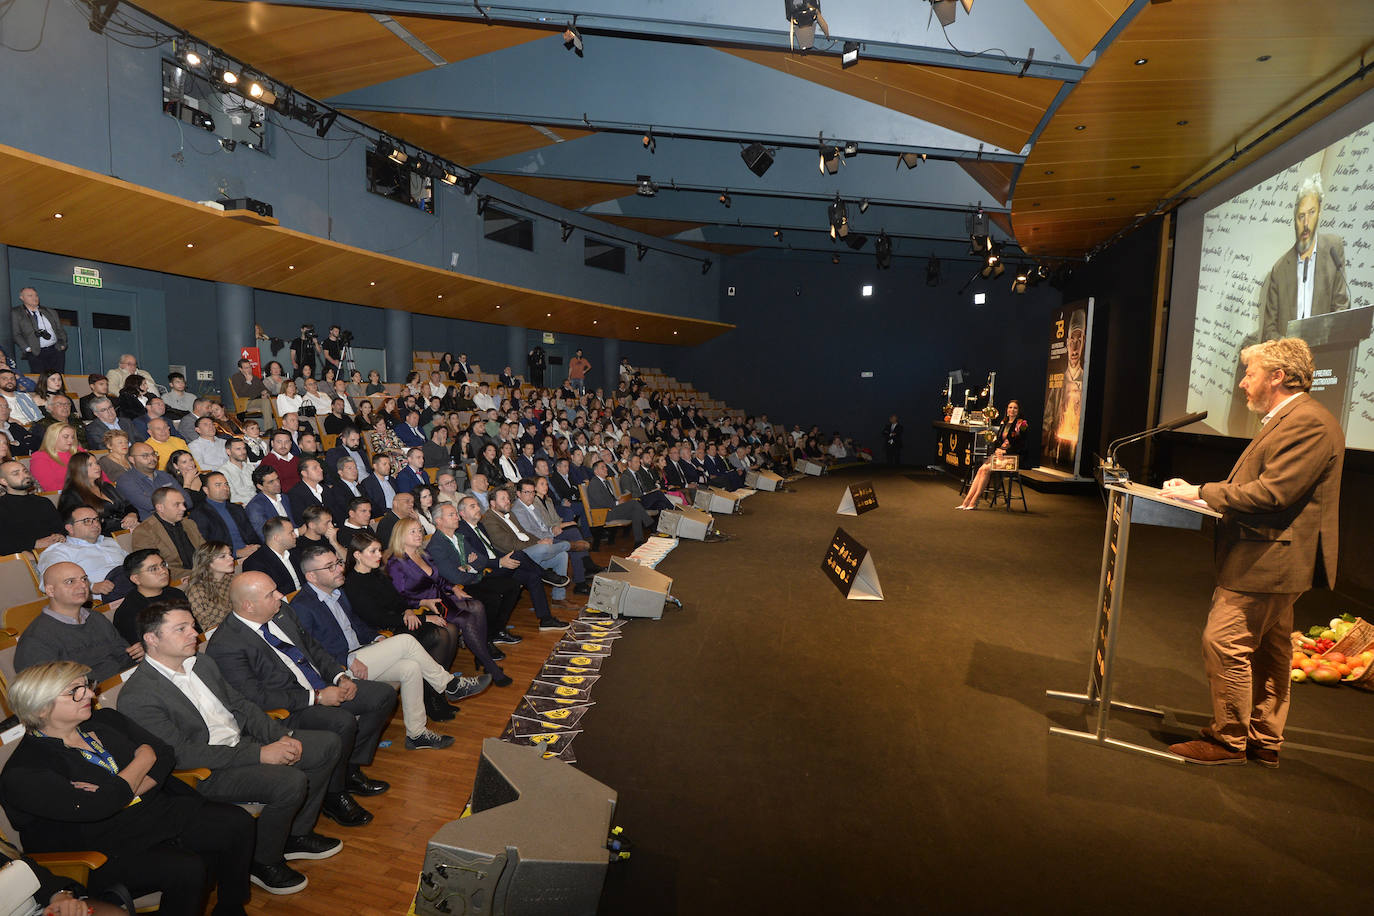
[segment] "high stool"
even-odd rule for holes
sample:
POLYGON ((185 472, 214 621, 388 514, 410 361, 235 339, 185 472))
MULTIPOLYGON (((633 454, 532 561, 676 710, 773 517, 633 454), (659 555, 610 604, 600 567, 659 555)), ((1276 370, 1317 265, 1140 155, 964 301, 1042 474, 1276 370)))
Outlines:
POLYGON ((999 495, 1005 502, 1007 510, 1012 512, 1012 502, 1019 499, 1023 507, 1023 511, 1029 512, 1024 493, 1024 488, 1018 470, 1008 470, 1006 471, 993 471, 994 478, 991 484, 992 493, 990 507, 996 507, 999 495))

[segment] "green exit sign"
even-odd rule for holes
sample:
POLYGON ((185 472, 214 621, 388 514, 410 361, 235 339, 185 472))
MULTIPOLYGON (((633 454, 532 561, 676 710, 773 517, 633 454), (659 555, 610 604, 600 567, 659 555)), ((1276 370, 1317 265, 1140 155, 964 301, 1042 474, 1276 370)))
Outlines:
POLYGON ((98 269, 76 266, 74 266, 73 281, 74 285, 96 288, 102 288, 103 284, 98 269))

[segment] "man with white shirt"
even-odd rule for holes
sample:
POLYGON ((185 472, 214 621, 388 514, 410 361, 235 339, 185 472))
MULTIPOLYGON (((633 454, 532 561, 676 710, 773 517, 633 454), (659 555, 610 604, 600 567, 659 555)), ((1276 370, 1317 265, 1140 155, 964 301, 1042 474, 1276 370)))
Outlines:
POLYGON ((257 492, 251 475, 257 464, 248 460, 246 444, 240 439, 231 439, 226 446, 226 461, 219 469, 230 486, 230 501, 245 507, 253 498, 257 492))
POLYGON ((447 388, 442 379, 442 374, 437 370, 430 372, 429 382, 427 388, 427 396, 431 398, 434 397, 443 398, 447 393, 447 388))
POLYGON ((385 638, 359 618, 340 589, 345 577, 343 562, 328 546, 311 546, 301 556, 301 568, 308 584, 290 604, 303 628, 339 663, 344 666, 357 678, 398 684, 408 750, 443 749, 453 745, 453 737, 438 735, 428 728, 425 698, 425 686, 453 701, 477 694, 490 685, 491 676, 465 677, 449 673, 430 656, 413 636, 405 633, 385 638))
POLYGON ((358 497, 349 501, 346 508, 346 514, 342 523, 338 527, 335 534, 336 541, 341 549, 348 550, 351 545, 354 533, 360 531, 367 531, 371 533, 370 525, 371 519, 371 502, 364 497, 358 497))
POLYGON ((90 591, 108 602, 121 600, 133 587, 122 567, 127 554, 116 541, 102 534, 99 514, 82 503, 64 514, 65 539, 47 548, 39 555, 38 570, 40 579, 53 564, 60 562, 71 562, 81 567, 90 581, 90 591))
POLYGON ((352 398, 347 391, 347 381, 342 378, 337 378, 333 384, 332 393, 333 399, 341 400, 344 404, 344 412, 346 416, 351 417, 356 414, 356 407, 352 398))
POLYGON ((303 395, 303 405, 308 404, 315 408, 315 416, 322 417, 329 413, 332 399, 331 395, 320 391, 317 380, 309 377, 305 382, 305 391, 303 395))
POLYGON ((188 448, 202 471, 217 470, 229 460, 224 440, 218 438, 214 419, 206 415, 198 418, 194 426, 195 437, 188 448))
POLYGON ((289 553, 297 542, 296 530, 288 519, 277 517, 266 520, 262 532, 264 548, 255 551, 244 561, 243 572, 261 572, 270 576, 277 590, 284 595, 289 595, 299 590, 303 584, 289 553))
POLYGON ((492 395, 488 384, 482 381, 479 385, 477 394, 473 396, 473 402, 477 409, 484 412, 497 409, 499 407, 492 395))
POLYGON ((251 478, 258 493, 246 504, 245 509, 253 529, 261 539, 266 522, 274 518, 284 518, 294 527, 299 524, 299 518, 294 515, 281 491, 280 477, 274 468, 262 463, 253 472, 251 478))
POLYGON ((564 578, 565 585, 553 586, 550 597, 554 601, 565 600, 570 546, 567 542, 555 541, 551 538, 540 538, 528 532, 512 514, 512 499, 509 487, 502 487, 492 492, 490 507, 482 519, 485 530, 500 553, 522 552, 538 565, 564 578))
POLYGON ((343 842, 314 832, 330 777, 342 754, 339 736, 327 730, 293 729, 271 718, 226 682, 213 658, 197 654, 197 634, 194 618, 182 602, 155 602, 140 613, 138 622, 146 657, 124 685, 119 698, 120 712, 173 747, 177 766, 184 768, 208 767, 213 773, 196 787, 204 797, 228 803, 256 802, 263 806, 256 820, 256 840, 250 880, 272 894, 291 894, 306 888, 307 879, 287 865, 287 860, 328 858, 342 850, 343 842))
POLYGON ((356 481, 361 481, 369 475, 370 469, 368 462, 360 448, 361 433, 355 428, 350 426, 340 433, 335 445, 326 452, 326 467, 337 468, 339 460, 346 457, 352 459, 357 469, 356 481))
POLYGON ((326 507, 327 487, 324 481, 325 477, 323 466, 319 458, 313 457, 302 457, 299 462, 300 480, 286 495, 291 507, 293 516, 303 522, 305 510, 313 506, 326 507))
POLYGON ((379 517, 385 514, 393 505, 397 491, 391 478, 391 458, 383 452, 372 457, 372 473, 361 484, 364 494, 372 501, 372 512, 374 517, 379 517))
POLYGON ((470 488, 468 492, 479 504, 484 513, 490 508, 490 496, 489 483, 485 474, 475 473, 472 478, 470 488))
POLYGON ((18 391, 17 384, 18 375, 8 367, 0 367, 0 392, 8 403, 11 421, 25 427, 30 426, 42 418, 42 411, 27 393, 18 391))
MULTIPOLYGON (((575 583, 574 594, 590 594, 590 587, 586 582, 585 568, 588 557, 589 544, 579 538, 576 525, 571 522, 559 522, 556 529, 547 522, 535 501, 537 486, 535 479, 527 477, 517 482, 517 497, 510 510, 522 528, 543 543, 567 546, 567 572, 575 583)), ((559 590, 555 590, 554 597, 559 597, 559 590)))
POLYGON ((337 524, 341 525, 347 514, 349 503, 358 498, 367 498, 358 479, 357 466, 353 459, 345 457, 338 460, 336 468, 336 482, 324 488, 324 505, 330 512, 337 524))

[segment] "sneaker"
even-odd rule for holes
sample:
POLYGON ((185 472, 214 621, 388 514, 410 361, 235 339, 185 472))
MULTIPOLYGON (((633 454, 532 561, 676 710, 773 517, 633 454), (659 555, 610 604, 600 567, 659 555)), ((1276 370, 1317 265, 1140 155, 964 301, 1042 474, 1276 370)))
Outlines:
POLYGON ((555 572, 546 569, 541 576, 543 583, 555 588, 564 588, 572 582, 571 578, 565 575, 560 575, 555 572))
POLYGON ((427 729, 415 736, 408 736, 405 740, 406 750, 439 749, 444 749, 452 745, 455 739, 451 736, 437 734, 427 729))
POLYGON ((485 690, 491 683, 491 675, 483 674, 479 676, 467 676, 455 675, 444 692, 450 700, 458 700, 473 696, 485 690))
POLYGON ((325 836, 312 832, 308 834, 288 836, 284 849, 284 859, 288 860, 306 859, 317 860, 331 857, 341 851, 344 845, 342 840, 325 836))
POLYGON ((547 632, 564 631, 568 628, 567 624, 555 618, 551 617, 540 621, 538 629, 542 632, 547 632))
POLYGON ((283 861, 269 865, 254 863, 250 869, 250 881, 273 895, 290 895, 304 890, 308 884, 308 878, 292 869, 283 861))
POLYGON ((522 637, 516 635, 507 629, 499 631, 492 639, 491 642, 498 645, 514 645, 522 642, 522 637))

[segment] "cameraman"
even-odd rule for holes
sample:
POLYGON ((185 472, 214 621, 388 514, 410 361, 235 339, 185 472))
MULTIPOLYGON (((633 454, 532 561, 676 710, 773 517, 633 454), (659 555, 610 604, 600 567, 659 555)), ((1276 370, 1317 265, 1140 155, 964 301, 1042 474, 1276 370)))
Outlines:
POLYGON ((323 352, 327 367, 333 367, 337 378, 340 374, 342 355, 347 343, 342 334, 340 326, 334 325, 329 328, 328 337, 320 343, 320 347, 323 352))
POLYGON ((64 371, 67 345, 67 335, 59 319, 51 309, 40 306, 38 292, 32 287, 25 287, 18 292, 21 305, 11 310, 12 335, 16 354, 24 357, 33 373, 60 372, 64 371))
POLYGON ((300 336, 292 342, 290 347, 294 372, 298 375, 302 365, 311 365, 312 374, 318 374, 319 367, 316 361, 316 345, 318 341, 313 324, 302 324, 300 331, 300 336))

